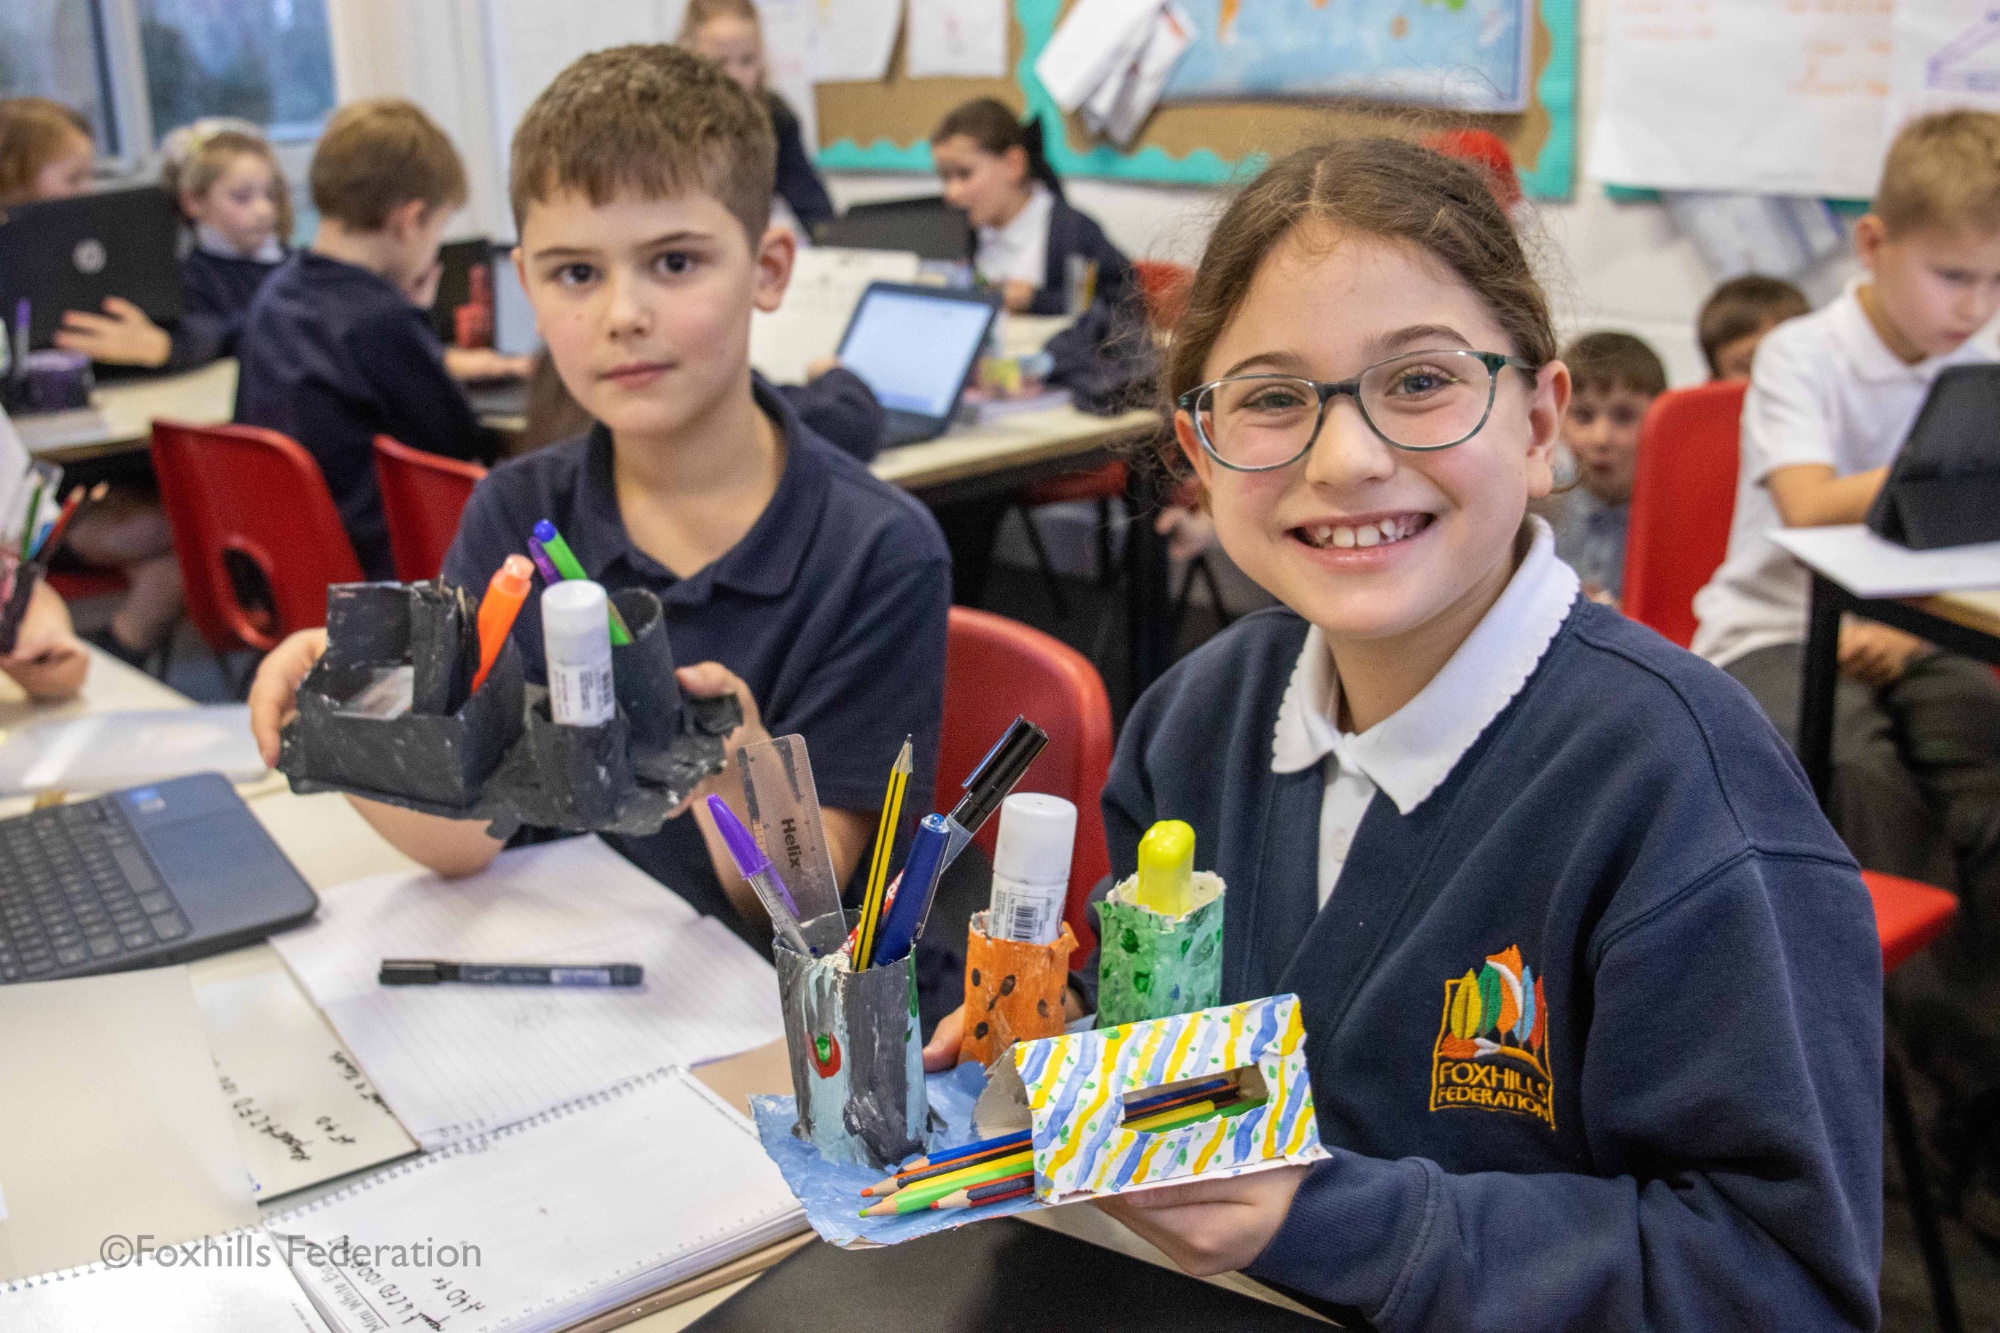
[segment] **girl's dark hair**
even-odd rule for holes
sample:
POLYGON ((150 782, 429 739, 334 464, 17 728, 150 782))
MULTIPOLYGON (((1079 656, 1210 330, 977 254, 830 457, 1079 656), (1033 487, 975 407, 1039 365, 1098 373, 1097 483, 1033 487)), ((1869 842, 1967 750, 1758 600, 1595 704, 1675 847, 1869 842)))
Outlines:
MULTIPOLYGON (((1408 242, 1442 262, 1485 302, 1513 346, 1508 350, 1540 367, 1556 357, 1556 340, 1547 301, 1513 226, 1483 177, 1468 165, 1408 141, 1389 137, 1342 137, 1299 149, 1277 160, 1234 198, 1212 231, 1165 358, 1161 383, 1170 415, 1179 396, 1202 382, 1203 365, 1245 296, 1261 263, 1298 225, 1316 222, 1340 233, 1408 242)), ((1170 437, 1160 444, 1160 458, 1175 472, 1186 466, 1170 437)))
POLYGON ((970 138, 985 152, 1000 155, 1017 146, 1024 150, 1031 178, 1045 184, 1059 199, 1063 194, 1061 182, 1046 158, 1043 124, 1039 119, 1021 122, 1004 103, 989 97, 964 103, 946 115, 931 136, 930 142, 935 145, 960 135, 970 138))

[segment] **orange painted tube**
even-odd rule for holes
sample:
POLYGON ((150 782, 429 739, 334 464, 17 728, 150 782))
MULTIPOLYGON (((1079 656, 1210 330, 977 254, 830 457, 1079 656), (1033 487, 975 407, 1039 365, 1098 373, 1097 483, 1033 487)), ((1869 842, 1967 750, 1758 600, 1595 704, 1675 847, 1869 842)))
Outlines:
POLYGON ((514 554, 508 556, 502 566, 493 575, 478 608, 477 623, 480 660, 471 688, 475 694, 492 668, 531 589, 534 567, 525 555, 514 554))

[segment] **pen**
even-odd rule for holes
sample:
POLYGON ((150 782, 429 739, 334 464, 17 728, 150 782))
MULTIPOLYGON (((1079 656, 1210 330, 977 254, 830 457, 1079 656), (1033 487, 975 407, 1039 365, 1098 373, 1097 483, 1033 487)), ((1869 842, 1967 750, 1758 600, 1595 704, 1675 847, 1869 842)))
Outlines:
POLYGON ((924 817, 913 839, 899 880, 910 890, 899 893, 884 909, 870 966, 899 961, 909 952, 924 923, 944 865, 952 831, 946 816, 931 814, 924 817))
POLYGON ((519 555, 509 555, 492 577, 478 608, 477 625, 480 656, 479 665, 471 684, 472 693, 478 691, 497 659, 531 587, 533 568, 527 559, 519 555))
POLYGON ((383 960, 377 980, 383 985, 431 985, 449 982, 470 984, 533 985, 561 987, 634 987, 642 983, 643 966, 629 963, 562 965, 504 964, 475 964, 425 960, 383 960))
POLYGON ((539 541, 532 534, 527 540, 528 552, 545 583, 551 586, 563 580, 561 574, 550 559, 539 541))
MULTIPOLYGON (((550 520, 538 520, 532 531, 533 540, 537 540, 563 578, 567 580, 585 579, 589 577, 563 538, 550 520)), ((629 630, 614 604, 610 604, 607 599, 611 629, 611 640, 614 645, 625 645, 631 642, 629 630)))
POLYGON ((707 798, 708 809, 738 871, 758 895, 775 927, 802 957, 814 956, 798 926, 796 903, 776 873, 769 859, 749 832, 719 796, 711 795, 707 798))
POLYGON ((45 567, 60 548, 69 527, 85 503, 100 502, 108 490, 108 482, 98 482, 86 495, 82 486, 74 487, 48 534, 38 543, 33 559, 45 567))

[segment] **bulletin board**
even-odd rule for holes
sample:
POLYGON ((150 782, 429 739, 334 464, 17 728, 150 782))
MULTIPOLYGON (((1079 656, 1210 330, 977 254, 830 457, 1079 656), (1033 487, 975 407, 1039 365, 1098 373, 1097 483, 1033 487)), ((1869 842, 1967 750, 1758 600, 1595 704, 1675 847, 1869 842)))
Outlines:
MULTIPOLYGON (((1531 51, 1532 98, 1524 112, 1481 116, 1342 101, 1245 100, 1162 103, 1129 152, 1087 135, 1076 115, 1061 118, 1065 132, 1046 144, 1051 165, 1062 175, 1181 185, 1221 185, 1255 174, 1273 154, 1333 130, 1370 129, 1407 134, 1444 124, 1489 128, 1510 145, 1525 193, 1533 198, 1567 199, 1574 188, 1576 137, 1576 0, 1539 0, 1531 51)), ((1012 79, 906 79, 900 36, 887 76, 880 81, 819 83, 817 89, 819 165, 829 170, 931 171, 928 135, 947 112, 967 100, 988 95, 1053 126, 1061 113, 1033 73, 1033 64, 1053 32, 1069 0, 1015 0, 1009 50, 1012 79)))

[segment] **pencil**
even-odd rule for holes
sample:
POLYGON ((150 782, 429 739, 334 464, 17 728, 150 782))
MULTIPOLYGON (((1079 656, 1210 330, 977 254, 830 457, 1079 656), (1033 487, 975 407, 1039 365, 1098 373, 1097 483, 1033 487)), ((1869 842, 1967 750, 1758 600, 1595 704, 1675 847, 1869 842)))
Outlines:
POLYGON ((929 1204, 928 1208, 932 1210, 962 1209, 1000 1202, 1032 1194, 1034 1189, 1032 1172, 1022 1176, 1010 1178, 982 1186, 962 1189, 929 1204))
POLYGON ((967 1168, 901 1191, 861 1210, 860 1215, 865 1217, 899 1215, 923 1209, 931 1202, 962 1188, 987 1183, 1032 1170, 1033 1152, 1024 1152, 967 1168))
POLYGON ((850 967, 857 972, 871 965, 891 856, 899 825, 902 801, 913 766, 912 739, 907 737, 891 771, 866 885, 856 940, 850 960, 850 967))

